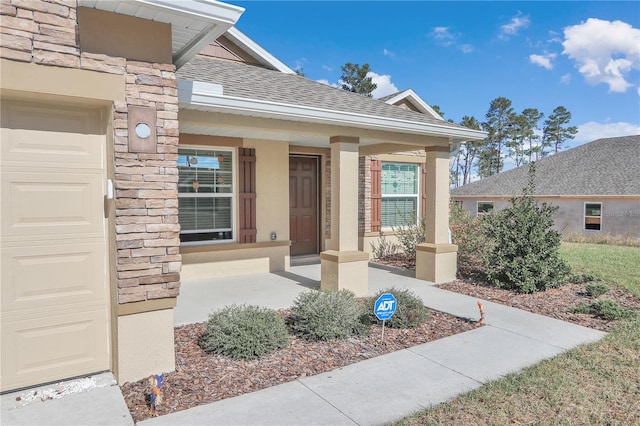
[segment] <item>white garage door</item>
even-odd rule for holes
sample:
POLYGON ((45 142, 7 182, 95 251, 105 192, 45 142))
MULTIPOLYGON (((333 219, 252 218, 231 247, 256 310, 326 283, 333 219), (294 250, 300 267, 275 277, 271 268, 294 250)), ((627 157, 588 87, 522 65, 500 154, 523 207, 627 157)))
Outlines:
POLYGON ((75 108, 3 102, 1 111, 0 172, 1 330, 2 336, 0 378, 2 391, 9 390, 109 369, 109 331, 107 269, 104 208, 105 164, 105 137, 100 111, 94 108, 75 108))

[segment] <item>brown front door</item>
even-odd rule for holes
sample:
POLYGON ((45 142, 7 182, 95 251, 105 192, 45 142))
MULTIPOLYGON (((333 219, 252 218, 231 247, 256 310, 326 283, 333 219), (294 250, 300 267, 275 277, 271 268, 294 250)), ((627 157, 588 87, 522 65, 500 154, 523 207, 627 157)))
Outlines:
POLYGON ((318 253, 318 157, 290 157, 289 178, 290 186, 289 190, 290 196, 290 231, 291 247, 290 252, 291 256, 318 253))

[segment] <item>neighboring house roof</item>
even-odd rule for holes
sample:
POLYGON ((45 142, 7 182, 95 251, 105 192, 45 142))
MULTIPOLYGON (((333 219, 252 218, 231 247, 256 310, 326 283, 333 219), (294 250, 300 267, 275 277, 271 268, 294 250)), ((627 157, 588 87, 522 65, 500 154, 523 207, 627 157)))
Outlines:
POLYGON ((445 121, 436 111, 421 98, 411 89, 408 89, 403 91, 399 92, 379 98, 382 101, 394 105, 399 105, 405 102, 409 103, 418 111, 425 114, 431 114, 434 118, 445 121))
POLYGON ((98 9, 102 10, 169 24, 171 25, 173 62, 178 69, 207 45, 231 28, 237 21, 245 9, 241 7, 215 1, 185 0, 178 1, 168 0, 78 0, 78 6, 98 9))
MULTIPOLYGON (((640 196, 640 135, 628 136, 600 139, 556 154, 542 159, 536 162, 535 195, 542 196, 595 196, 599 195, 640 196)), ((473 198, 497 196, 512 196, 521 195, 528 182, 528 164, 451 190, 451 198, 473 198)))
POLYGON ((288 74, 242 63, 197 56, 177 71, 176 75, 179 80, 179 95, 182 108, 188 108, 219 111, 238 114, 256 115, 273 118, 286 115, 287 119, 297 119, 301 121, 313 120, 353 125, 377 125, 383 128, 420 134, 448 137, 453 141, 484 138, 486 133, 477 131, 438 119, 430 115, 404 109, 381 101, 326 85, 295 74, 288 74), (196 93, 193 87, 205 87, 192 82, 207 83, 211 86, 202 93, 196 93))

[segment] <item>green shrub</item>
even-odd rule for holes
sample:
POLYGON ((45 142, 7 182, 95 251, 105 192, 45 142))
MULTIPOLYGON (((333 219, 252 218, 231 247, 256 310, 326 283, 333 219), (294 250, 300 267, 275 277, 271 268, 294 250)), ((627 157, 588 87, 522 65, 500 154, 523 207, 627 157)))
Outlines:
POLYGON ((622 319, 630 317, 634 314, 633 311, 625 309, 613 300, 606 299, 594 302, 590 304, 579 304, 570 310, 575 313, 590 314, 609 321, 614 320, 622 319))
POLYGON ((423 216, 417 219, 414 213, 405 218, 405 223, 397 227, 392 227, 392 230, 395 232, 398 239, 398 247, 408 258, 415 259, 416 255, 416 245, 425 242, 426 230, 426 218, 423 216))
POLYGON ((591 274, 587 273, 577 273, 569 276, 568 281, 569 282, 576 284, 589 283, 595 281, 597 281, 599 278, 591 274))
POLYGON ((595 298, 600 296, 603 295, 609 291, 609 287, 606 284, 602 283, 589 283, 586 287, 585 291, 588 296, 591 297, 595 298))
POLYGON ((291 329, 306 340, 321 340, 325 341, 337 339, 346 339, 350 337, 364 335, 369 330, 366 322, 366 315, 363 304, 356 299, 354 293, 348 290, 330 291, 312 291, 300 293, 294 302, 291 313, 287 321, 291 329))
POLYGON ((209 318, 206 324, 206 330, 200 340, 200 346, 208 353, 222 354, 237 359, 256 359, 274 350, 285 347, 288 343, 289 335, 284 319, 273 310, 251 305, 231 305, 210 314, 209 318))
POLYGON ((472 216, 467 209, 460 205, 455 203, 450 203, 450 226, 452 242, 458 246, 458 269, 464 275, 468 275, 476 271, 485 269, 481 254, 488 246, 489 242, 483 233, 481 217, 472 216))
POLYGON ((373 321, 378 321, 374 313, 374 306, 376 301, 382 294, 389 293, 393 294, 397 301, 396 310, 392 317, 386 320, 385 325, 392 328, 415 328, 427 321, 429 316, 428 311, 421 299, 411 291, 407 289, 398 289, 394 287, 382 290, 376 293, 373 297, 369 298, 368 305, 369 318, 373 321))
POLYGON ((557 208, 546 204, 538 205, 533 196, 535 192, 535 164, 531 162, 529 172, 529 183, 522 196, 512 198, 510 207, 483 217, 485 235, 493 240, 485 254, 485 259, 487 266, 486 276, 488 281, 498 287, 510 289, 522 293, 531 293, 559 286, 566 283, 570 270, 559 254, 561 239, 560 234, 552 228, 554 224, 553 215, 557 208))
POLYGON ((387 241, 385 234, 381 231, 379 234, 378 243, 372 242, 370 244, 372 251, 372 255, 374 259, 384 259, 390 257, 398 253, 399 248, 397 244, 387 241))

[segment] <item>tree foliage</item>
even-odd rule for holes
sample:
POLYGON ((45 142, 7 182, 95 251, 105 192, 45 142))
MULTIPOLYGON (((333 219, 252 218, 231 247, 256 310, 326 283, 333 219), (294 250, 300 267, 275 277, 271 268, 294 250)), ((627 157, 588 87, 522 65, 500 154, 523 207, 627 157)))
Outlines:
POLYGON ((488 134, 485 145, 479 151, 478 175, 485 177, 500 173, 505 165, 502 161, 503 155, 503 150, 512 132, 512 125, 515 115, 512 105, 512 101, 504 97, 498 97, 492 101, 485 117, 486 121, 481 125, 488 134))
POLYGON ((577 127, 573 126, 567 126, 571 119, 571 113, 563 106, 558 106, 553 111, 553 112, 544 123, 543 134, 543 146, 553 149, 554 153, 556 153, 561 150, 564 142, 569 139, 573 139, 577 131, 577 127))
POLYGON ((489 282, 499 287, 506 288, 523 293, 531 293, 559 286, 565 284, 570 270, 566 263, 560 258, 559 251, 561 240, 560 234, 553 229, 553 215, 557 208, 546 204, 538 205, 534 198, 535 186, 535 162, 529 166, 529 181, 523 196, 511 198, 510 207, 485 216, 483 228, 485 235, 493 240, 486 249, 484 255, 487 268, 486 274, 489 282))
POLYGON ((372 97, 372 93, 377 87, 377 86, 368 75, 370 71, 370 64, 365 64, 361 66, 358 64, 353 64, 349 62, 341 67, 342 75, 340 78, 339 83, 343 90, 364 95, 368 97, 372 97))

